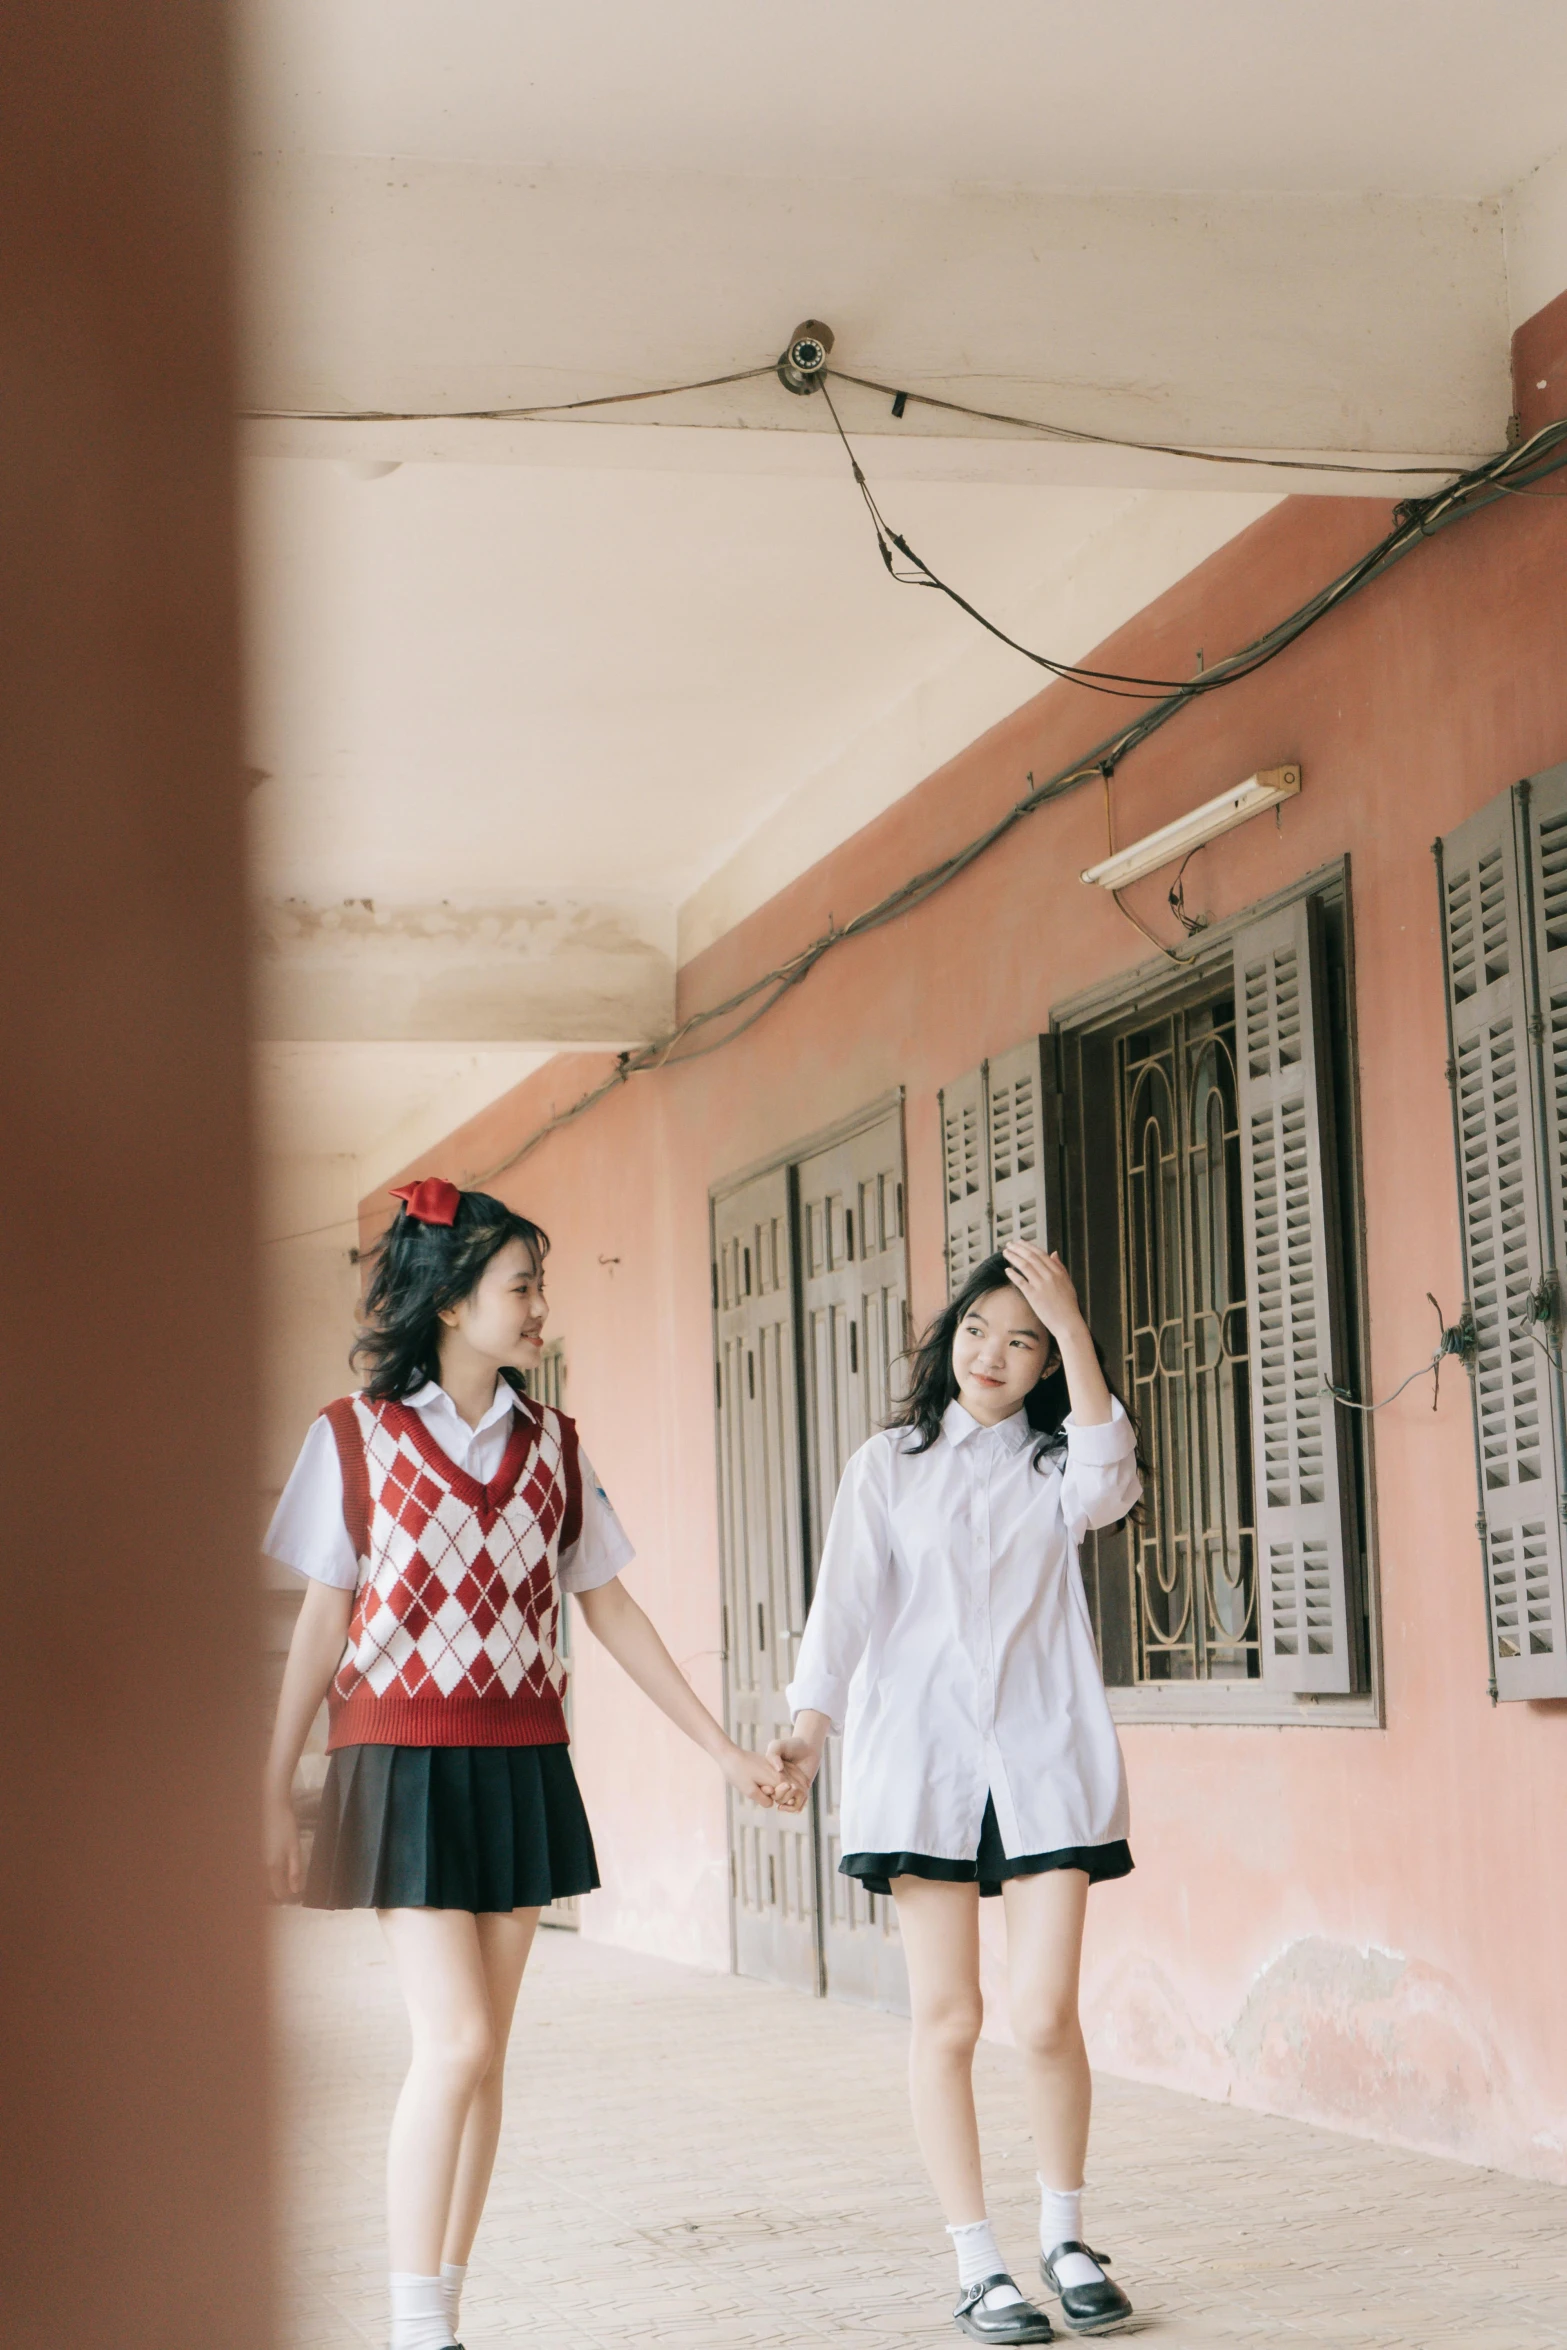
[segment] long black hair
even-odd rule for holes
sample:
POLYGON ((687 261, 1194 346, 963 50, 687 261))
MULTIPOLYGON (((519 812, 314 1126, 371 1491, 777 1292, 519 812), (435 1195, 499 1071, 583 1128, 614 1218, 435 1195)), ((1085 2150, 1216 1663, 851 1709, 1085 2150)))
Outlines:
MULTIPOLYGON (((1006 1255, 997 1251, 977 1265, 958 1294, 928 1327, 913 1352, 909 1391, 886 1425, 910 1429, 918 1439, 907 1449, 918 1454, 930 1449, 941 1434, 944 1415, 959 1393, 952 1363, 954 1339, 964 1319, 982 1297, 1004 1289, 1016 1292, 1006 1255)), ((1051 1338, 1049 1366, 1024 1399, 1022 1408, 1036 1437, 1032 1461, 1036 1469, 1064 1457, 1068 1446, 1064 1425, 1071 1409, 1071 1397, 1059 1352, 1051 1338)), ((1103 1352, 1095 1338, 1095 1352, 1110 1384, 1103 1352)))
MULTIPOLYGON (((365 1369, 365 1392, 375 1400, 400 1400, 440 1374, 439 1315, 472 1293, 491 1260, 513 1239, 526 1242, 541 1270, 550 1242, 541 1228, 488 1193, 463 1191, 451 1226, 420 1221, 402 1205, 378 1246, 361 1328, 351 1351, 350 1362, 365 1369)), ((504 1366, 502 1375, 520 1388, 520 1376, 504 1366)))

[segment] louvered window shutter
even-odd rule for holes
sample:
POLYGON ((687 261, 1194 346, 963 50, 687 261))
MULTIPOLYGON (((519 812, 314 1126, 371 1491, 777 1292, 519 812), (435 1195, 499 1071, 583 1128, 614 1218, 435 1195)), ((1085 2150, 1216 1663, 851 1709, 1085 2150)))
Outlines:
MULTIPOLYGON (((1536 1138, 1536 1072, 1528 1029, 1537 983, 1530 961, 1531 933, 1543 966, 1547 1083, 1557 1097, 1567 1074, 1567 792, 1558 773, 1528 795, 1526 832, 1533 878, 1526 888, 1515 794, 1504 794, 1440 843, 1441 908, 1452 1053, 1465 1285, 1478 1341, 1473 1383, 1481 1519, 1493 1660, 1498 1698, 1523 1699, 1567 1695, 1567 1639, 1564 1635, 1561 1464, 1552 1366, 1529 1312, 1546 1263, 1536 1138)), ((1552 1097, 1545 1126, 1554 1139, 1544 1185, 1560 1248, 1562 1208, 1562 1113, 1552 1097)))
POLYGON ((992 1247, 988 1156, 986 1144, 986 1098, 985 1073, 983 1065, 941 1091, 939 1098, 942 1134, 945 1227, 949 1298, 954 1296, 992 1247))
POLYGON ((1275 1687, 1299 1692, 1348 1693, 1356 1685, 1349 1622, 1350 1484, 1339 1412, 1324 1384, 1340 1378, 1342 1307, 1318 905, 1308 898, 1239 933, 1234 953, 1258 1576, 1264 1677, 1275 1687))
POLYGON ((1044 1246, 1046 1231, 1041 1040, 1035 1035, 1011 1051, 991 1059, 987 1066, 987 1118, 994 1248, 1016 1238, 1044 1246))

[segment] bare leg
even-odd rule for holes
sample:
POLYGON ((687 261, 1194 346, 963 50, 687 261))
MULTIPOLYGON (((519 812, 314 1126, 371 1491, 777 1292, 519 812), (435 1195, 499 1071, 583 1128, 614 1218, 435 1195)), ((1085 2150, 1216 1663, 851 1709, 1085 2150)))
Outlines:
POLYGON ((476 1918, 465 1910, 403 1909, 380 1912, 381 1923, 411 2025, 412 2060, 396 2106, 388 2148, 388 2238, 391 2269, 428 2277, 438 2273, 466 2122, 476 2089, 490 2067, 494 2048, 489 1995, 476 1918))
POLYGON ((487 2196, 501 2127, 506 2054, 515 2005, 540 1914, 536 1907, 507 1913, 481 1913, 476 1922, 493 2038, 491 2060, 472 2095, 463 2132, 441 2256, 443 2263, 466 2266, 487 2196))
POLYGON ((1023 2060, 1027 2100, 1041 2178, 1050 2186, 1067 2191, 1082 2186, 1091 2110, 1091 2078, 1078 2012, 1080 1957, 1089 1879, 1083 1870, 1057 1870, 1005 1881, 1003 1890, 1007 1922, 1010 2010, 1014 2036, 1023 2060))
POLYGON ((903 1876, 892 1881, 911 1990, 910 2090, 916 2136, 947 2224, 959 2227, 985 2218, 985 2200, 972 2082, 973 2057, 982 2022, 979 1962, 978 1887, 903 1876))

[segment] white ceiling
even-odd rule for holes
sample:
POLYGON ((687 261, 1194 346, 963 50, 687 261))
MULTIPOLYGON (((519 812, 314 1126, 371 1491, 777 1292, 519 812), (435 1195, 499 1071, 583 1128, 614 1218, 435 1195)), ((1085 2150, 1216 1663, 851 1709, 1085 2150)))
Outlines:
MULTIPOLYGON (((410 464, 377 476, 338 462, 272 459, 250 465, 251 761, 267 777, 250 795, 258 879, 268 898, 410 904, 435 896, 474 911, 553 896, 621 909, 627 920, 689 902, 760 833, 775 847, 722 910, 733 920, 1036 690, 1043 676, 932 594, 892 586, 846 471, 719 474, 410 464)), ((1263 510, 1272 496, 915 481, 895 484, 895 513, 917 547, 1014 630, 1073 659, 1263 510)))
MULTIPOLYGON (((444 411, 653 385, 769 360, 801 314, 828 315, 848 369, 1133 439, 1438 460, 1496 445, 1507 413, 1509 292, 1567 281, 1567 166, 1500 200, 1567 140, 1567 11, 1531 0, 1325 0, 1308 10, 1237 0, 1074 0, 804 0, 787 10, 716 0, 582 0, 554 8, 459 0, 248 0, 239 18, 248 272, 244 370, 251 407, 444 411)), ((333 951, 332 912, 352 900, 359 964, 320 986, 323 1024, 273 1024, 263 1063, 264 1118, 277 1149, 354 1156, 376 1181, 571 1038, 614 1043, 657 1030, 673 1001, 675 967, 1037 690, 1042 675, 938 600, 889 583, 821 402, 790 401, 771 377, 736 390, 581 424, 257 426, 245 472, 255 871, 273 941, 309 937, 317 963, 289 970, 295 1004, 333 951), (402 1043, 372 1017, 400 939, 422 954, 402 1043), (522 942, 490 999, 473 976, 487 936, 522 942), (537 988, 539 937, 577 956, 537 988)), ((894 422, 878 394, 846 392, 844 412, 892 518, 928 559, 1025 640, 1075 660, 1292 488, 1334 484, 1048 444, 949 419, 894 422)))
MULTIPOLYGON (((388 1179, 432 1140, 455 1128, 533 1073, 550 1056, 521 1046, 455 1050, 449 1046, 272 1044, 259 1045, 256 1054, 257 1115, 273 1155, 300 1152, 352 1162, 351 1199, 388 1179)), ((311 1224, 311 1215, 273 1217, 274 1232, 311 1224)))
MULTIPOLYGON (((685 900, 782 799, 975 644, 972 623, 934 596, 892 587, 848 474, 822 479, 414 465, 365 481, 341 464, 278 460, 254 469, 252 760, 273 777, 253 794, 256 847, 269 895, 417 900, 438 872, 440 895, 474 900, 553 893, 685 900)), ((975 588, 1004 622, 1138 503, 1138 493, 922 482, 900 486, 898 516, 929 559, 975 588)), ((1017 656, 980 640, 997 715, 1042 682, 1017 656)))
POLYGON ((1567 141, 1567 11, 1549 0, 1318 0, 1310 7, 1261 0, 853 0, 793 0, 788 8, 712 0, 577 0, 553 7, 478 0, 255 0, 245 16, 246 138, 258 148, 640 171, 1067 189, 1357 191, 1464 196, 1498 195, 1567 141))

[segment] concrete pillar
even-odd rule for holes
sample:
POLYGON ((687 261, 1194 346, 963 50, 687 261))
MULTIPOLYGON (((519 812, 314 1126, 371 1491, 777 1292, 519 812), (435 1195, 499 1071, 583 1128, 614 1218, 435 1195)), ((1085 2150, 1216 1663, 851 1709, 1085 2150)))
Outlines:
POLYGON ((211 0, 80 0, 64 9, 25 4, 0 14, 0 836, 6 892, 0 928, 0 1494, 0 1974, 6 2048, 0 2154, 0 2338, 72 2350, 259 2350, 270 2338, 263 1925, 252 1813, 257 1722, 252 1433, 252 1266, 232 476, 231 331, 224 16, 211 0))

